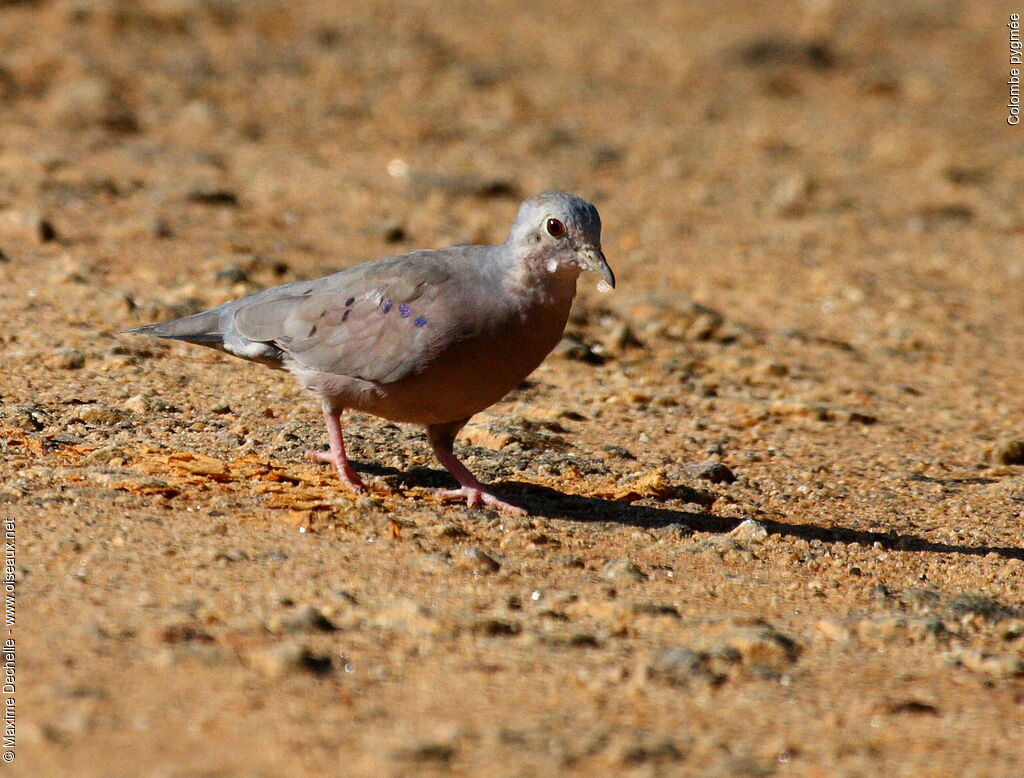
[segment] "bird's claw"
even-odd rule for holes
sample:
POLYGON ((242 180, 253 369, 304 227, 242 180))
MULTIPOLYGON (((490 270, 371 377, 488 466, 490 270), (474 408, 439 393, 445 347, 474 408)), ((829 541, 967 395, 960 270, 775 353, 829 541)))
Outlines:
POLYGON ((527 515, 527 511, 520 507, 506 502, 494 495, 481 489, 470 487, 462 487, 455 489, 445 489, 439 490, 439 496, 451 498, 464 498, 468 507, 472 508, 481 505, 485 505, 515 515, 527 515))
POLYGON ((329 451, 305 450, 304 455, 307 460, 319 462, 334 463, 334 459, 329 451))
POLYGON ((359 494, 368 491, 368 487, 347 461, 339 462, 330 451, 306 450, 305 455, 306 459, 318 462, 325 462, 334 466, 340 479, 347 488, 353 492, 359 494))

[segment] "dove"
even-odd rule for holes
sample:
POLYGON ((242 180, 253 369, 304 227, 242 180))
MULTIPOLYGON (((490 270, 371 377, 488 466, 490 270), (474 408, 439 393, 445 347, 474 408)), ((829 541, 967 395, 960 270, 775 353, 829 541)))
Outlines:
POLYGON ((548 190, 522 202, 505 243, 498 245, 460 245, 371 260, 316 280, 286 283, 184 318, 137 327, 126 332, 193 343, 291 373, 303 387, 319 397, 328 433, 329 451, 306 453, 309 458, 333 464, 343 484, 355 493, 367 488, 346 455, 341 416, 348 409, 398 422, 423 426, 436 458, 460 486, 441 493, 463 499, 469 507, 485 505, 517 514, 526 511, 497 497, 470 472, 454 453, 455 438, 471 417, 502 399, 534 370, 561 340, 582 271, 596 271, 611 288, 616 280, 601 248, 601 219, 593 204, 564 191, 548 190))

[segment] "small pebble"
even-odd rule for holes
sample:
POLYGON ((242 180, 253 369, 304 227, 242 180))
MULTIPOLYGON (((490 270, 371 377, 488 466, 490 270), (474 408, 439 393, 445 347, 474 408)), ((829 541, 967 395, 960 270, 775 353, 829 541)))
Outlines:
POLYGON ((158 217, 150 223, 150 230, 154 236, 163 239, 173 237, 174 231, 169 222, 165 219, 161 217, 158 217))
POLYGON ((123 403, 124 409, 132 413, 142 415, 147 414, 150 409, 149 403, 145 396, 140 394, 135 394, 123 403))
POLYGON ((46 219, 40 219, 37 226, 39 240, 44 243, 52 241, 57 238, 57 232, 52 222, 46 219))
POLYGON ((685 688, 695 681, 714 686, 725 680, 725 676, 713 667, 710 656, 707 652, 693 650, 680 646, 668 646, 656 650, 641 667, 640 671, 637 675, 638 680, 651 680, 685 688))
POLYGON ((611 355, 619 355, 629 349, 638 348, 642 347, 642 343, 638 339, 630 326, 627 322, 621 322, 616 325, 603 342, 604 352, 611 355))
POLYGON ((199 186, 188 191, 185 198, 190 202, 203 205, 237 207, 239 204, 239 199, 236 193, 225 189, 207 188, 199 186))
POLYGON ((809 206, 817 184, 805 173, 800 172, 793 174, 776 185, 771 193, 770 208, 775 215, 782 217, 793 217, 802 215, 809 206))
POLYGON ((84 354, 76 350, 61 350, 57 352, 57 367, 67 370, 77 370, 83 368, 86 363, 86 358, 84 354))
POLYGON ((517 622, 513 620, 500 618, 483 618, 473 623, 472 630, 475 634, 494 637, 509 637, 517 635, 521 632, 521 625, 517 622))
POLYGON ((593 348, 577 337, 566 334, 552 352, 554 356, 576 361, 581 361, 588 364, 597 365, 602 364, 607 360, 593 348))
POLYGON ((456 524, 450 522, 444 524, 432 526, 425 532, 428 536, 436 538, 461 538, 468 537, 468 533, 461 527, 456 524))
POLYGON ((601 575, 605 578, 611 580, 629 580, 640 581, 647 580, 648 576, 635 564, 630 560, 622 558, 616 558, 608 561, 601 569, 601 575))
POLYGON ((270 631, 276 633, 288 632, 293 633, 330 632, 335 630, 335 626, 328 620, 320 610, 310 604, 304 604, 280 616, 272 618, 267 625, 270 631))
POLYGON ((690 477, 708 481, 712 483, 733 483, 737 478, 730 468, 719 462, 711 461, 684 466, 683 469, 690 477))
POLYGON ((238 548, 234 548, 226 551, 218 551, 214 553, 213 558, 215 561, 238 562, 248 561, 250 557, 244 550, 238 548))
POLYGON ((998 442, 995 447, 994 453, 996 461, 1001 464, 1008 465, 1024 465, 1024 439, 1005 439, 998 442))
POLYGON ((769 535, 768 529, 761 523, 753 519, 746 519, 728 534, 736 541, 748 543, 759 543, 764 541, 769 535))
POLYGON ((499 562, 486 552, 476 547, 469 547, 453 555, 453 564, 456 568, 480 574, 484 574, 497 572, 501 566, 499 562))
POLYGON ((721 653, 723 649, 737 652, 743 663, 777 671, 797 660, 802 651, 801 647, 792 639, 767 625, 752 627, 739 627, 727 635, 720 647, 716 648, 712 653, 721 653))
POLYGON ((456 755, 456 749, 454 745, 443 742, 424 742, 394 750, 390 756, 394 760, 423 763, 447 763, 456 755))
POLYGON ((214 275, 215 280, 225 282, 230 284, 247 283, 250 281, 249 275, 242 269, 236 266, 229 266, 216 271, 214 275))
POLYGON ((332 668, 330 657, 312 653, 308 648, 289 642, 269 647, 250 655, 249 660, 250 666, 262 673, 271 677, 278 678, 288 674, 301 672, 322 675, 328 674, 332 668))
POLYGON ((952 662, 974 672, 998 678, 1024 678, 1024 657, 1013 654, 988 654, 978 650, 960 649, 951 655, 952 662))

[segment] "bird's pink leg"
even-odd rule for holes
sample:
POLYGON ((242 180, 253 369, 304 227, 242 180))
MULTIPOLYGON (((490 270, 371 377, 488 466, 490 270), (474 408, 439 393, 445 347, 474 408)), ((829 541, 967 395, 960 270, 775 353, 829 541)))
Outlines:
POLYGON ((442 496, 465 497, 468 507, 473 507, 482 503, 507 512, 519 515, 526 515, 526 510, 502 500, 488 490, 473 475, 456 457, 453 450, 455 436, 468 419, 444 425, 432 425, 427 427, 428 438, 437 459, 459 483, 462 488, 451 490, 438 490, 442 496))
POLYGON ((328 432, 330 450, 326 452, 316 451, 306 451, 306 457, 311 460, 330 463, 334 465, 342 482, 352 491, 358 493, 365 490, 366 486, 349 462, 346 454, 339 413, 325 409, 324 416, 328 432))

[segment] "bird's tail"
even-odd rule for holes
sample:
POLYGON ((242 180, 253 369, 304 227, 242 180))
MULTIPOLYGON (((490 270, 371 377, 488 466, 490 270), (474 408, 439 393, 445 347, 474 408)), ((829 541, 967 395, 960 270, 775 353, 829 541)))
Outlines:
POLYGON ((221 327, 221 310, 213 309, 179 319, 137 327, 124 331, 130 334, 136 334, 183 341, 216 347, 220 346, 224 340, 224 334, 221 327))

